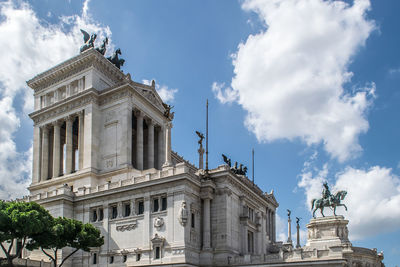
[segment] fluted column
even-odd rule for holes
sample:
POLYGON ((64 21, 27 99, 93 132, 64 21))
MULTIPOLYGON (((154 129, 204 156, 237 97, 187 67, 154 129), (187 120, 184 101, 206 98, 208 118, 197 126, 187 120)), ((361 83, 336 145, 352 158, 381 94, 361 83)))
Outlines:
POLYGON ((137 132, 136 155, 136 168, 139 170, 143 170, 143 142, 144 144, 143 135, 143 113, 139 111, 136 111, 135 114, 137 123, 136 127, 137 126, 136 132, 137 132))
POLYGON ((47 126, 44 126, 41 128, 42 132, 42 155, 41 174, 41 181, 44 181, 48 179, 48 171, 49 153, 48 155, 49 149, 49 139, 48 141, 49 130, 47 126))
POLYGON ((80 113, 79 111, 79 117, 78 142, 79 161, 79 165, 78 168, 80 171, 83 167, 83 155, 84 143, 83 145, 84 137, 84 112, 83 109, 80 113))
POLYGON ((276 240, 276 234, 275 230, 276 232, 275 221, 275 212, 272 212, 272 226, 273 224, 272 233, 272 241, 275 242, 276 240))
POLYGON ((41 157, 41 142, 40 127, 39 127, 35 125, 34 127, 33 136, 33 159, 32 179, 32 183, 38 183, 41 179, 40 173, 41 157))
POLYGON ((164 133, 165 135, 164 130, 162 126, 160 126, 160 128, 158 130, 158 160, 157 167, 161 169, 164 162, 164 142, 165 138, 164 133))
POLYGON ((70 174, 72 172, 72 168, 73 150, 73 117, 69 116, 66 120, 66 174, 70 174))
POLYGON ((147 122, 148 130, 148 161, 147 159, 149 169, 155 167, 154 164, 154 122, 150 119, 149 119, 145 122, 147 122))
POLYGON ((60 141, 60 127, 61 125, 59 121, 55 121, 53 124, 54 131, 53 140, 53 173, 52 177, 55 178, 59 176, 60 174, 60 153, 61 155, 60 148, 61 148, 60 141))
POLYGON ((172 124, 173 123, 170 122, 166 123, 165 132, 165 162, 163 165, 163 167, 167 167, 172 166, 171 153, 171 132, 172 124))

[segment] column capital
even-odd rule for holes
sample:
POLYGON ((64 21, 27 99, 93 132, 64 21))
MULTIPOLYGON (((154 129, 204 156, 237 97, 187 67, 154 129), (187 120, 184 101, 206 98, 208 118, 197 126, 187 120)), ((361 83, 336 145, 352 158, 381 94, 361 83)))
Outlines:
POLYGON ((74 118, 75 120, 76 115, 74 114, 69 114, 71 115, 67 115, 65 118, 65 121, 68 122, 73 122, 74 118))
POLYGON ((155 123, 153 119, 149 117, 145 116, 147 117, 144 117, 144 119, 146 123, 148 126, 153 125, 153 127, 155 123))
POLYGON ((144 114, 141 110, 135 109, 134 112, 135 115, 138 119, 139 117, 143 118, 144 114))
POLYGON ((77 112, 77 114, 79 118, 83 117, 84 113, 84 110, 81 110, 77 112))
POLYGON ((174 127, 173 126, 172 122, 166 122, 165 125, 165 127, 170 129, 174 127))
POLYGON ((50 129, 51 128, 50 124, 47 124, 40 126, 40 128, 42 131, 47 133, 50 129))
POLYGON ((62 125, 63 121, 59 120, 55 120, 57 121, 53 121, 51 124, 55 127, 56 126, 60 127, 62 125))

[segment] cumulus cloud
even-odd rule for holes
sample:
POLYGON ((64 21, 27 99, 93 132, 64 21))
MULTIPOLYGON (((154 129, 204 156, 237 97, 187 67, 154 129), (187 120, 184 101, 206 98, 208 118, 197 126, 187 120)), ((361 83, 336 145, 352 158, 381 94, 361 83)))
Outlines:
MULTIPOLYGON (((164 85, 160 85, 156 83, 155 87, 157 92, 161 98, 164 102, 173 102, 175 97, 175 95, 178 91, 178 89, 172 88, 168 88, 168 86, 164 85)), ((149 80, 142 80, 142 83, 147 85, 151 85, 151 81, 149 80)))
POLYGON ((272 0, 268 1, 248 0, 243 3, 243 9, 256 12, 265 24, 265 29, 258 33, 249 35, 246 41, 241 43, 233 56, 234 76, 229 87, 225 89, 218 83, 214 83, 212 90, 221 103, 236 102, 247 112, 245 124, 261 142, 269 142, 279 139, 300 139, 308 145, 322 144, 325 150, 334 158, 343 161, 356 156, 362 149, 358 141, 359 135, 366 132, 369 126, 366 113, 373 100, 375 86, 372 82, 369 86, 345 91, 345 85, 351 81, 352 73, 349 68, 352 58, 365 43, 368 37, 375 27, 374 22, 366 18, 366 13, 370 8, 369 0, 355 0, 353 4, 348 4, 342 1, 304 0, 272 0))
MULTIPOLYGON (((356 169, 349 166, 343 171, 335 175, 335 181, 331 191, 333 193, 339 190, 346 190, 348 193, 343 202, 348 208, 347 212, 340 208, 339 214, 343 214, 349 221, 349 232, 351 239, 355 240, 399 229, 400 223, 400 186, 400 178, 389 168, 379 166, 375 166, 368 169, 356 169)), ((322 190, 322 183, 328 175, 326 168, 324 169, 322 175, 314 174, 301 175, 301 180, 298 185, 306 190, 305 192, 308 201, 314 198, 320 198, 322 190)), ((327 214, 332 214, 327 208, 327 214)))
POLYGON ((33 91, 27 87, 25 82, 41 72, 79 53, 79 48, 82 44, 82 35, 79 29, 84 29, 89 32, 97 32, 99 42, 106 36, 112 35, 110 29, 92 20, 88 11, 88 0, 84 4, 84 8, 81 15, 61 17, 59 24, 50 24, 41 20, 26 2, 5 1, 0 3, 0 37, 0 52, 0 62, 0 107, 0 123, 1 127, 0 148, 0 198, 15 198, 27 193, 26 186, 30 183, 31 161, 31 151, 18 151, 14 139, 21 123, 18 116, 25 116, 33 110, 33 91), (21 113, 16 112, 21 109, 21 113))

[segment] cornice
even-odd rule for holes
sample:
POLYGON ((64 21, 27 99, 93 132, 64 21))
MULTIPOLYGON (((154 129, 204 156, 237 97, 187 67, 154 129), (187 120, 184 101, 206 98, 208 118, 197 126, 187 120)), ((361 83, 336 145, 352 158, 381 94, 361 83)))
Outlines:
POLYGON ((42 73, 37 75, 32 79, 27 82, 28 86, 35 90, 36 93, 73 75, 91 67, 93 67, 101 72, 109 78, 116 83, 122 81, 125 76, 124 73, 115 66, 110 62, 102 55, 94 49, 90 49, 70 59, 65 61, 46 71, 42 73))

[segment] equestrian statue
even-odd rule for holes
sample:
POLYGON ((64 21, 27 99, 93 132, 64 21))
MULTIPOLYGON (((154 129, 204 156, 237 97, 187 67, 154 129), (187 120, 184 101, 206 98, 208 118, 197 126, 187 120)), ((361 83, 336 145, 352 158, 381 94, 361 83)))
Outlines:
POLYGON ((341 206, 343 206, 347 212, 347 208, 345 204, 341 203, 341 202, 345 197, 347 195, 347 191, 341 190, 343 191, 339 191, 335 194, 334 195, 330 192, 328 184, 326 182, 323 184, 324 188, 322 194, 322 198, 318 199, 313 199, 311 202, 311 210, 313 210, 313 216, 315 219, 315 213, 317 209, 320 209, 321 214, 324 218, 325 216, 323 212, 323 211, 325 207, 329 207, 334 210, 333 211, 333 212, 336 217, 336 207, 341 206))

